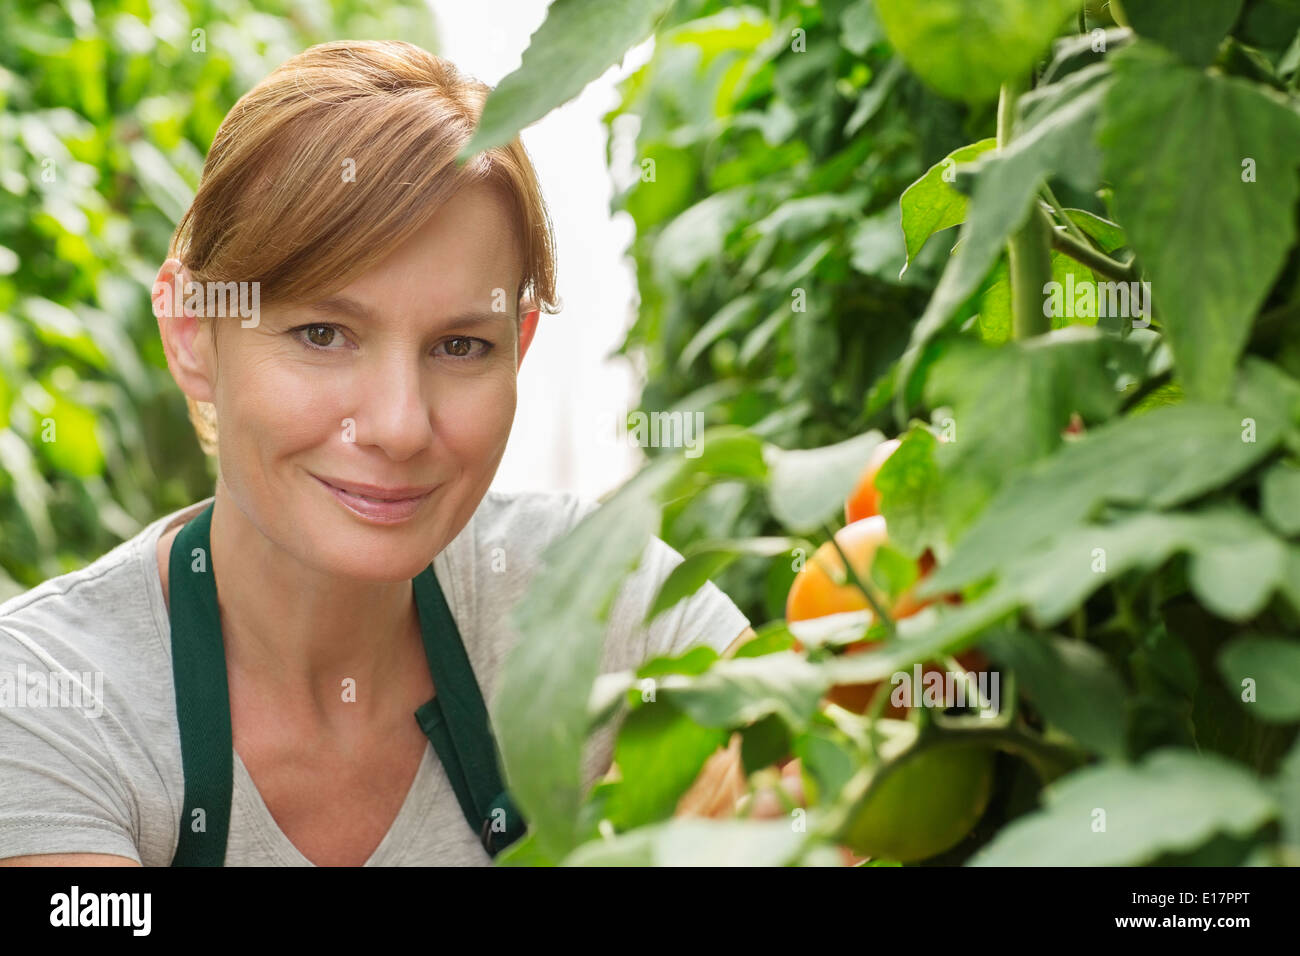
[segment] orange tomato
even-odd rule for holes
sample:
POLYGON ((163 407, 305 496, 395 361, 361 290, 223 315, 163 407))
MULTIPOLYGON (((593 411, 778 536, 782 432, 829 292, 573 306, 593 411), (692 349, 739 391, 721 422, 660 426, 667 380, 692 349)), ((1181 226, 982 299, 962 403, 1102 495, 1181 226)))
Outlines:
MULTIPOLYGON (((871 610, 867 597, 847 578, 842 560, 832 544, 826 541, 797 574, 787 595, 786 621, 803 621, 840 613, 871 610)), ((888 596, 870 584, 869 572, 878 547, 889 539, 884 516, 873 515, 846 526, 834 535, 859 579, 872 590, 872 595, 895 621, 918 613, 931 602, 914 598, 909 590, 891 603, 888 596)), ((855 713, 865 713, 880 682, 837 685, 828 690, 827 700, 855 713)), ((975 649, 956 657, 969 670, 982 670, 988 661, 975 649)), ((928 549, 918 562, 919 578, 924 578, 936 564, 928 549)), ((847 654, 861 653, 872 648, 878 642, 862 641, 845 648, 847 654)), ((883 712, 885 716, 902 717, 907 710, 888 703, 883 712)), ((939 669, 927 666, 925 673, 939 669)), ((796 640, 795 650, 802 649, 796 640)))
POLYGON ((854 489, 846 500, 845 509, 846 525, 879 514, 879 496, 874 484, 877 474, 887 458, 901 445, 900 439, 890 439, 876 446, 871 453, 854 489))

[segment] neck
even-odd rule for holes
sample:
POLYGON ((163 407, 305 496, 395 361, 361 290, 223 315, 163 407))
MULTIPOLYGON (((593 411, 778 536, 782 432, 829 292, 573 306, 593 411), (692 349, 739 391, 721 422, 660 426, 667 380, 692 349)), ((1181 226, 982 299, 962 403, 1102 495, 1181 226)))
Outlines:
POLYGON ((276 700, 301 702, 324 719, 341 714, 339 703, 353 697, 348 716, 375 716, 394 681, 409 683, 413 647, 418 646, 419 624, 411 581, 368 581, 336 576, 305 564, 265 536, 237 507, 223 481, 218 478, 211 527, 211 559, 219 579, 219 605, 228 666, 276 700))

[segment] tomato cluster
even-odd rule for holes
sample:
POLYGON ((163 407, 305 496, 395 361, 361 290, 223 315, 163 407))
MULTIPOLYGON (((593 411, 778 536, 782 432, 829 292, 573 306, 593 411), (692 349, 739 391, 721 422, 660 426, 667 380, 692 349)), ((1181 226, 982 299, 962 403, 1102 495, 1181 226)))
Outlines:
MULTIPOLYGON (((871 598, 896 621, 911 616, 930 604, 913 596, 916 584, 893 600, 870 583, 870 568, 880 546, 889 540, 885 518, 879 511, 879 494, 874 484, 880 468, 901 443, 896 438, 876 445, 845 505, 846 525, 834 536, 860 582, 871 589, 871 598)), ((871 602, 848 576, 839 553, 831 542, 824 543, 796 575, 787 596, 786 621, 797 622, 848 612, 871 610, 871 602)), ((866 712, 880 682, 834 686, 827 695, 831 702, 858 714, 866 712)), ((975 649, 956 658, 968 671, 987 668, 987 659, 975 649)), ((927 549, 917 561, 917 585, 936 566, 931 552, 927 549)), ((869 650, 876 642, 862 640, 847 646, 844 653, 854 654, 869 650)), ((907 709, 888 702, 882 712, 886 717, 903 718, 907 709)), ((937 670, 933 665, 926 665, 925 673, 937 670)))
MULTIPOLYGON (((879 767, 871 786, 855 808, 842 834, 843 845, 857 855, 908 862, 926 859, 950 849, 974 827, 987 806, 992 789, 993 753, 980 747, 939 744, 899 753, 879 767)), ((875 604, 897 621, 915 614, 930 604, 912 593, 936 565, 928 549, 917 561, 917 583, 893 598, 876 587, 869 575, 878 549, 888 541, 888 531, 875 484, 879 469, 900 444, 895 438, 875 447, 845 505, 846 525, 834 537, 860 583, 870 590, 875 604)), ((872 610, 872 602, 847 574, 840 553, 831 542, 824 543, 797 574, 787 595, 786 620, 797 622, 848 612, 872 610)), ((877 682, 835 686, 828 691, 827 700, 856 714, 867 713, 876 693, 889 694, 890 686, 877 682)), ((880 724, 896 725, 907 716, 908 708, 883 701, 880 724)), ((977 649, 956 656, 966 670, 987 669, 988 661, 977 649)), ((844 648, 845 653, 861 653, 879 643, 862 639, 844 648)), ((940 669, 927 663, 926 673, 940 669)))

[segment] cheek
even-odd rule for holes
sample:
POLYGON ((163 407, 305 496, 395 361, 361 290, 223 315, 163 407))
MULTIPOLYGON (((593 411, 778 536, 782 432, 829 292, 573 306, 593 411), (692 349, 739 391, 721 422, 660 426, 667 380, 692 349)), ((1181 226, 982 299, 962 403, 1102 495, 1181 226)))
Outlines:
POLYGON ((223 367, 219 387, 219 443, 222 448, 230 447, 243 461, 266 460, 343 435, 345 391, 315 370, 305 368, 277 357, 252 355, 243 356, 223 367))
POLYGON ((510 371, 503 371, 470 378, 450 378, 435 388, 432 413, 439 438, 465 461, 495 453, 503 449, 513 423, 517 399, 516 378, 510 371))

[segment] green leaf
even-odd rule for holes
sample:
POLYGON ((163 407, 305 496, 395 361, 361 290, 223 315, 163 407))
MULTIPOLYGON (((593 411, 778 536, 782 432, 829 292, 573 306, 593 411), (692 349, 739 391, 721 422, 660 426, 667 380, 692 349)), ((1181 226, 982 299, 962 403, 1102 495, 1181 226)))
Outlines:
POLYGON ((911 264, 929 237, 940 231, 965 221, 969 199, 951 185, 958 165, 970 162, 996 147, 996 139, 988 138, 955 150, 929 170, 905 190, 900 199, 902 229, 905 237, 907 258, 903 271, 911 264))
MULTIPOLYGON (((1052 280, 1057 286, 1044 288, 1044 309, 1050 315, 1052 329, 1059 329, 1074 325, 1097 325, 1099 311, 1105 311, 1107 300, 1100 297, 1095 277, 1091 270, 1064 254, 1051 251, 1052 280)), ((1011 285, 1007 258, 1002 256, 981 297, 978 325, 981 340, 990 344, 1001 344, 1011 340, 1011 285)))
POLYGON ((1209 754, 1167 748, 1155 752, 1137 766, 1107 764, 1080 770, 1048 786, 1043 793, 1044 808, 1013 821, 968 862, 975 866, 1112 865, 1140 865, 1165 852, 1191 850, 1220 833, 1247 837, 1280 813, 1277 802, 1252 774, 1241 766, 1209 754))
POLYGON ((773 514, 788 529, 800 534, 818 531, 822 524, 842 514, 845 499, 852 490, 871 452, 885 438, 881 432, 873 430, 829 446, 804 450, 787 450, 771 445, 764 446, 764 458, 769 468, 768 495, 773 514))
POLYGON ((917 561, 886 540, 875 552, 869 574, 871 582, 890 596, 891 600, 896 599, 915 583, 919 574, 917 561))
POLYGON ((900 364, 896 403, 900 412, 905 412, 905 389, 917 367, 926 344, 950 321, 957 310, 977 291, 1002 252, 1008 237, 1023 225, 1034 206, 1037 191, 1050 176, 1063 175, 1081 189, 1093 189, 1101 162, 1092 140, 1102 99, 1110 83, 1109 67, 1104 62, 1067 76, 1061 83, 1021 97, 1022 121, 1010 145, 979 160, 974 172, 977 177, 966 222, 961 231, 958 246, 913 334, 900 364))
POLYGON ((1299 194, 1295 158, 1300 152, 1300 115, 1258 85, 1186 67, 1158 47, 1138 43, 1112 57, 1116 79, 1106 98, 1105 117, 1098 134, 1104 150, 1107 177, 1114 184, 1114 206, 1152 288, 1156 308, 1188 398, 1217 399, 1225 396, 1255 316, 1295 240, 1294 207, 1299 194))
POLYGON ((96 432, 97 416, 93 411, 57 395, 48 416, 51 425, 50 440, 45 442, 45 429, 40 427, 35 435, 41 439, 40 446, 51 464, 57 468, 83 480, 101 474, 104 466, 104 455, 96 432))
POLYGON ((1016 560, 1099 512, 1104 502, 1127 507, 1169 508, 1216 488, 1253 466, 1275 447, 1281 432, 1280 420, 1261 418, 1253 441, 1244 441, 1239 409, 1188 402, 1180 405, 1158 408, 1139 416, 1110 422, 1089 431, 1081 440, 1066 444, 1037 467, 1009 481, 958 544, 952 556, 921 586, 920 595, 954 590, 1016 560))
POLYGON ((741 750, 742 769, 746 775, 767 767, 786 757, 791 748, 791 737, 789 728, 777 715, 772 714, 741 730, 742 743, 741 750))
POLYGON ((1140 35, 1153 40, 1178 53, 1192 66, 1205 66, 1214 60, 1220 42, 1232 27, 1241 11, 1242 0, 1124 0, 1124 9, 1131 27, 1140 35))
POLYGON ((1075 411, 1089 421, 1105 421, 1119 408, 1120 398, 1107 367, 1110 362, 1135 362, 1136 348, 1090 328, 1070 327, 998 348, 967 341, 954 345, 929 369, 924 394, 930 408, 951 407, 953 440, 940 445, 934 452, 942 476, 931 498, 946 529, 948 541, 956 540, 1015 472, 1050 454, 1062 444, 1061 434, 1075 411))
POLYGON ((1003 621, 1018 606, 1015 597, 1004 590, 996 590, 976 601, 940 612, 930 608, 897 622, 897 637, 884 641, 867 652, 832 658, 818 665, 824 674, 827 685, 864 683, 887 679, 897 672, 947 654, 955 654, 975 644, 986 629, 1003 621))
POLYGON ((726 733, 719 728, 702 728, 668 701, 657 699, 633 709, 620 729, 613 758, 621 777, 607 807, 607 816, 618 829, 625 829, 658 821, 672 816, 682 795, 690 788, 706 760, 725 741, 726 733))
POLYGON ((815 710, 827 686, 819 668, 811 664, 801 655, 790 651, 761 656, 719 660, 713 667, 699 676, 666 675, 657 682, 656 695, 670 700, 700 725, 708 727, 733 728, 753 723, 775 713, 793 730, 801 730, 815 710))
POLYGON ((680 470, 675 483, 669 485, 668 496, 674 497, 681 493, 683 486, 694 486, 699 476, 761 481, 767 477, 767 467, 763 457, 763 441, 740 426, 727 425, 709 429, 698 437, 698 454, 694 456, 686 455, 677 460, 680 470))
POLYGON ((648 624, 661 613, 691 596, 718 572, 733 562, 740 554, 736 551, 710 551, 688 557, 672 571, 662 584, 654 601, 647 613, 643 623, 648 624))
POLYGON ((1274 785, 1279 805, 1282 809, 1282 843, 1289 854, 1289 865, 1300 863, 1300 736, 1298 736, 1279 769, 1274 785))
POLYGON ((1080 8, 1082 0, 877 0, 877 14, 892 44, 922 79, 949 98, 977 102, 995 98, 1003 81, 1028 73, 1072 14, 1080 8))
POLYGON ((799 539, 779 537, 759 538, 704 542, 691 546, 683 561, 666 577, 643 623, 648 624, 659 614, 692 595, 716 574, 743 555, 770 557, 788 552, 807 543, 799 539))
POLYGON ((1090 750, 1107 759, 1122 760, 1126 755, 1126 707, 1125 688, 1105 654, 1088 644, 1051 635, 1013 631, 995 633, 980 640, 980 649, 999 664, 1014 671, 1021 690, 1048 722, 1058 727, 1090 750))
POLYGON ((1261 481, 1261 512, 1271 525, 1285 536, 1292 537, 1300 534, 1300 467, 1292 462, 1277 462, 1265 472, 1261 481))
POLYGON ((490 705, 490 720, 497 731, 508 787, 537 836, 540 850, 558 859, 577 842, 579 808, 582 801, 582 757, 589 720, 588 706, 598 669, 609 610, 620 587, 639 562, 660 523, 659 492, 675 473, 676 462, 666 462, 645 468, 564 537, 547 546, 541 566, 511 618, 521 637, 506 659, 500 686, 490 705))
POLYGON ((879 497, 881 513, 885 516, 891 539, 907 552, 918 555, 926 549, 940 545, 946 538, 946 529, 937 505, 939 493, 940 472, 936 459, 938 440, 927 428, 918 425, 909 430, 878 472, 875 483, 879 497))
POLYGON ((1272 723, 1290 723, 1300 720, 1300 641, 1278 637, 1251 636, 1237 639, 1223 648, 1217 661, 1219 670, 1230 690, 1240 696, 1243 706, 1259 720, 1272 723), (1248 698, 1243 684, 1247 680, 1252 681, 1253 699, 1248 698))
MULTIPOLYGON (((712 820, 686 817, 636 829, 607 840, 592 841, 579 847, 562 861, 565 866, 647 866, 669 867, 784 866, 797 859, 809 837, 804 830, 792 827, 789 820, 780 819, 768 821, 712 820)), ((810 833, 817 816, 816 811, 807 811, 806 828, 810 833)))
POLYGON ((706 672, 721 657, 715 649, 707 645, 698 645, 677 656, 658 657, 644 663, 636 671, 637 679, 654 678, 668 674, 683 674, 694 675, 706 672))
POLYGON ((533 34, 518 68, 501 80, 485 101, 478 127, 456 158, 462 163, 478 152, 512 141, 519 131, 579 94, 590 83, 623 58, 627 50, 650 35, 657 22, 671 4, 671 0, 553 0, 540 27, 533 34))
POLYGON ((855 0, 840 17, 840 41, 843 46, 856 56, 864 56, 872 46, 884 40, 885 36, 875 12, 873 0, 855 0))
POLYGON ((898 81, 906 72, 901 58, 895 57, 890 62, 881 76, 862 92, 854 109, 844 127, 844 136, 851 138, 887 104, 898 81))
POLYGON ((706 262, 714 261, 721 256, 727 236, 744 218, 748 211, 752 196, 752 187, 746 185, 715 193, 688 208, 664 227, 655 240, 652 259, 657 277, 662 281, 690 279, 706 262))
POLYGON ((1084 233, 1097 242, 1101 249, 1108 254, 1127 245, 1127 238, 1122 227, 1109 220, 1082 209, 1066 208, 1065 212, 1072 222, 1080 228, 1084 233))
POLYGON ((732 331, 746 327, 751 324, 759 303, 757 297, 752 295, 742 295, 728 302, 704 323, 681 351, 678 360, 678 368, 685 373, 700 355, 713 344, 732 331))

